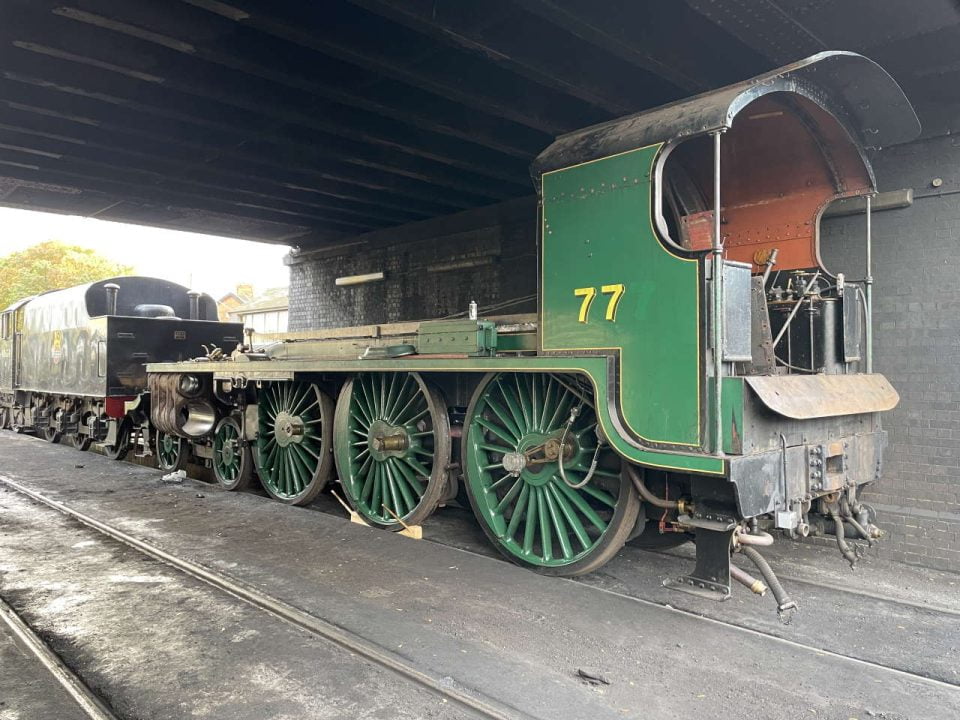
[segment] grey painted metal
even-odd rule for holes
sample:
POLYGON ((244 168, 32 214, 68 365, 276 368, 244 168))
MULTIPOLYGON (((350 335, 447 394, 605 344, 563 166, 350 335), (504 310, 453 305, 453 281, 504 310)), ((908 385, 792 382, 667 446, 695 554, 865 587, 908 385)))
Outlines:
MULTIPOLYGON (((856 53, 832 51, 820 53, 752 79, 634 115, 603 123, 561 136, 538 156, 532 167, 533 176, 538 179, 542 173, 657 143, 729 129, 738 113, 754 100, 774 92, 789 92, 804 96, 835 116, 863 148, 875 148, 912 140, 920 133, 920 125, 911 105, 894 79, 876 63, 856 53)), ((869 163, 864 159, 865 164, 872 175, 869 163)))
POLYGON ((751 322, 752 266, 745 263, 726 261, 723 266, 724 273, 723 282, 723 294, 724 300, 722 326, 723 332, 722 361, 727 362, 744 362, 752 360, 752 333, 751 322))

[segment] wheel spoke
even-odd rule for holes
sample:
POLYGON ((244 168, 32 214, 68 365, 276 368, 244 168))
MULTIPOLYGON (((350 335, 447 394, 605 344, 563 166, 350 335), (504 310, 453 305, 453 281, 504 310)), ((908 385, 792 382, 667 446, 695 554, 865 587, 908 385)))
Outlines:
POLYGON ((512 486, 498 503, 496 507, 495 512, 499 514, 503 512, 505 508, 509 506, 514 499, 524 487, 528 485, 519 478, 518 477, 513 486, 512 486))
MULTIPOLYGON (((521 428, 528 429, 524 420, 522 412, 516 403, 516 399, 513 395, 512 391, 507 388, 498 377, 497 386, 500 392, 502 398, 506 404, 514 420, 516 427, 521 428)), ((489 405, 489 396, 486 401, 489 405)))
POLYGON ((537 500, 535 492, 529 492, 525 520, 525 528, 523 544, 524 553, 528 555, 532 554, 535 535, 537 527, 537 500))
POLYGON ((514 442, 506 430, 486 419, 478 416, 474 421, 489 431, 493 433, 498 437, 505 442, 510 443, 514 442))
POLYGON ((524 427, 532 430, 532 420, 527 405, 524 401, 526 395, 528 402, 530 398, 524 391, 523 385, 526 383, 521 381, 521 376, 519 373, 513 375, 516 387, 518 400, 524 421, 524 427))
POLYGON ((536 487, 537 504, 541 542, 541 556, 544 561, 548 561, 552 559, 553 555, 552 548, 552 535, 550 519, 547 514, 545 505, 543 487, 536 487))
POLYGON ((508 411, 503 408, 490 397, 487 401, 487 405, 501 421, 506 430, 510 432, 513 437, 512 443, 518 442, 521 438, 523 434, 513 421, 509 416, 508 411))
POLYGON ((592 543, 586 530, 581 523, 569 501, 565 498, 554 484, 550 484, 546 486, 549 494, 548 497, 552 496, 554 503, 559 509, 573 533, 577 538, 584 550, 588 549, 592 543))
POLYGON ((518 529, 520 522, 526 514, 527 502, 530 490, 530 486, 526 483, 522 483, 522 488, 516 502, 513 507, 513 512, 505 532, 505 537, 512 539, 518 529))
POLYGON ((586 517, 592 525, 602 532, 606 530, 607 524, 600 516, 577 491, 570 488, 561 480, 555 478, 551 481, 580 513, 586 517))
POLYGON ((582 488, 581 491, 585 492, 611 508, 615 508, 617 503, 616 498, 592 484, 593 483, 589 483, 582 488))
POLYGON ((569 559, 573 556, 573 552, 570 542, 566 524, 562 516, 555 503, 552 492, 552 488, 548 485, 541 488, 543 497, 545 501, 548 514, 553 527, 556 532, 557 540, 564 558, 569 559))
POLYGON ((412 471, 407 465, 396 458, 390 458, 391 464, 393 464, 398 473, 407 483, 418 498, 422 496, 424 492, 424 488, 422 482, 412 471))

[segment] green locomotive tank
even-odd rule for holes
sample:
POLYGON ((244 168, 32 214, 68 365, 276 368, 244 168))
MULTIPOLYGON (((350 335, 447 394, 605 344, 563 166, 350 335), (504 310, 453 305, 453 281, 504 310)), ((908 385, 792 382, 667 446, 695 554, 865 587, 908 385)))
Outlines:
MULTIPOLYGON (((438 505, 465 494, 491 543, 513 561, 550 574, 578 574, 599 568, 627 541, 656 546, 696 540, 696 567, 669 582, 676 588, 721 599, 729 595, 731 578, 760 589, 763 584, 730 567, 730 553, 741 551, 756 561, 786 613, 792 605, 755 548, 773 542, 772 530, 803 536, 817 519, 828 519, 846 559, 856 561, 845 528, 870 541, 879 533, 858 491, 881 475, 884 438, 879 415, 897 404, 897 392, 873 369, 870 342, 872 279, 869 263, 860 278, 845 278, 822 265, 819 249, 819 217, 832 201, 875 193, 869 150, 915 138, 920 124, 899 87, 879 66, 856 54, 830 51, 742 83, 560 137, 536 159, 532 169, 540 200, 538 313, 530 316, 485 317, 298 333, 264 349, 247 348, 223 360, 148 366, 156 428, 208 458, 225 486, 243 486, 256 468, 267 492, 284 503, 309 503, 336 472, 347 502, 370 524, 394 529, 423 522, 438 505)), ((865 235, 869 255, 869 201, 865 235)))

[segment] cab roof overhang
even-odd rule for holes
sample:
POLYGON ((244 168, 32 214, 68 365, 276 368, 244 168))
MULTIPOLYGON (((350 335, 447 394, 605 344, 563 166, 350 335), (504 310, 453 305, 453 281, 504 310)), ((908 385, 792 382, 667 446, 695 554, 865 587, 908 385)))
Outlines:
POLYGON ((664 143, 729 129, 738 113, 755 100, 772 93, 792 93, 809 99, 838 119, 862 151, 910 141, 919 136, 921 123, 898 83, 876 63, 860 54, 830 50, 745 81, 650 110, 596 125, 561 136, 536 158, 530 169, 536 184, 544 173, 658 143, 664 143))

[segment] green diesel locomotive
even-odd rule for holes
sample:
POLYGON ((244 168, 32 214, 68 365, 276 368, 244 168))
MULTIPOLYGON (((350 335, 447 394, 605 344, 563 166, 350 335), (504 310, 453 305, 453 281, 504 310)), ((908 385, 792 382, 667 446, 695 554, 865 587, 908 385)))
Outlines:
POLYGON ((882 375, 873 373, 870 342, 871 268, 852 279, 824 268, 819 251, 819 221, 827 205, 841 198, 866 197, 865 240, 869 259, 869 208, 876 181, 866 154, 873 148, 909 140, 919 133, 918 119, 897 84, 876 63, 852 53, 831 51, 723 89, 560 137, 537 158, 532 169, 540 200, 538 312, 534 315, 481 317, 471 310, 466 318, 298 333, 265 348, 242 347, 228 356, 148 366, 152 423, 166 440, 161 459, 166 468, 183 463, 189 452, 208 459, 224 486, 243 487, 256 472, 270 496, 293 505, 310 502, 335 475, 347 502, 370 524, 392 529, 423 523, 439 505, 465 495, 491 542, 509 559, 547 574, 570 575, 596 570, 629 541, 650 546, 696 541, 696 565, 690 574, 667 581, 676 588, 721 599, 729 595, 731 578, 762 591, 762 584, 729 563, 732 551, 749 554, 774 589, 782 612, 793 606, 755 548, 773 542, 772 529, 799 536, 827 523, 848 561, 857 560, 848 532, 870 541, 880 533, 858 491, 881 476, 884 439, 879 413, 896 406, 898 395, 882 375))

